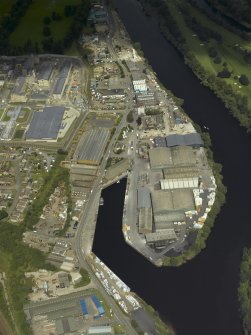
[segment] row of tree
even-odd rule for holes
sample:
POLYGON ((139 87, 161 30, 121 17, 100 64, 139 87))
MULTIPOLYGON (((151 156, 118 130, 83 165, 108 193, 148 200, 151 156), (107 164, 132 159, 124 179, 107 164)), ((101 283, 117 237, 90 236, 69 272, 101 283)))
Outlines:
POLYGON ((251 248, 247 249, 246 247, 243 252, 242 263, 241 262, 240 273, 240 281, 238 291, 238 296, 240 304, 240 309, 243 322, 243 326, 246 334, 251 334, 251 248))
POLYGON ((182 13, 185 20, 187 26, 196 33, 201 41, 205 42, 211 40, 209 39, 213 39, 218 42, 222 42, 222 36, 217 32, 209 28, 202 25, 195 17, 190 15, 190 12, 186 4, 183 4, 179 6, 179 8, 182 13))
POLYGON ((250 0, 208 0, 208 3, 219 10, 222 14, 228 15, 234 18, 237 22, 242 23, 246 23, 251 24, 251 19, 250 15, 251 11, 251 4, 250 0))

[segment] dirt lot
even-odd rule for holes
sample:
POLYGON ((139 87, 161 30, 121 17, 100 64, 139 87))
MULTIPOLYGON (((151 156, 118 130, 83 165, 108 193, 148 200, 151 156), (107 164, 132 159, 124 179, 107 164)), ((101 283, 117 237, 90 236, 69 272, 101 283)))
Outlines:
POLYGON ((12 335, 12 333, 8 326, 7 325, 1 314, 0 315, 0 334, 3 335, 12 335))

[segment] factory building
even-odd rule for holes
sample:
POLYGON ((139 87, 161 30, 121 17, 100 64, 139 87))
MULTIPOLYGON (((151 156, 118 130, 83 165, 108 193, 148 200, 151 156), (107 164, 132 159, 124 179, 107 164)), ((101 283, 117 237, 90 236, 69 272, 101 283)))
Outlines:
POLYGON ((100 94, 102 99, 117 99, 115 100, 124 99, 125 97, 125 93, 123 89, 101 89, 98 91, 100 94))
POLYGON ((195 209, 194 197, 192 189, 174 189, 172 190, 154 190, 151 194, 155 225, 162 222, 170 222, 185 221, 185 212, 190 211, 195 209))
POLYGON ((53 91, 53 98, 56 99, 61 99, 63 95, 65 88, 69 78, 72 66, 73 65, 69 62, 65 62, 60 71, 55 85, 53 91))
POLYGON ((147 92, 147 87, 146 80, 144 79, 135 79, 137 80, 133 80, 133 84, 134 92, 137 93, 147 92))
POLYGON ((140 234, 144 234, 152 232, 153 221, 152 214, 152 209, 150 192, 148 188, 146 187, 139 187, 139 188, 137 192, 137 204, 139 216, 138 215, 139 225, 139 232, 140 234))
POLYGON ((143 92, 139 93, 136 93, 136 98, 137 106, 154 106, 158 103, 157 102, 154 92, 143 92))
POLYGON ((96 334, 94 335, 111 335, 113 334, 111 326, 93 326, 89 328, 88 333, 89 335, 93 334, 92 335, 96 334))
POLYGON ((198 148, 203 146, 204 144, 200 134, 196 133, 191 133, 183 135, 177 134, 172 134, 165 137, 158 137, 154 138, 155 147, 167 147, 186 146, 190 146, 198 148))
POLYGON ((53 68, 53 64, 48 62, 46 63, 42 63, 39 68, 37 74, 37 78, 39 86, 48 88, 50 85, 50 80, 52 76, 53 68))
POLYGON ((59 106, 55 106, 51 107, 45 107, 42 112, 35 112, 32 119, 27 132, 26 133, 26 139, 29 140, 52 141, 56 141, 57 139, 58 133, 61 127, 63 116, 65 111, 65 107, 59 106))
POLYGON ((176 234, 174 230, 175 229, 168 229, 161 231, 157 232, 149 233, 145 235, 146 241, 147 244, 156 247, 156 248, 163 247, 165 246, 167 241, 169 242, 173 242, 178 239, 177 238, 176 234))
POLYGON ((148 188, 146 187, 139 187, 137 191, 137 203, 138 209, 145 208, 151 208, 151 201, 150 192, 148 188))
POLYGON ((186 146, 183 146, 179 147, 170 148, 164 147, 159 147, 153 148, 149 150, 149 154, 150 164, 152 169, 161 169, 173 166, 185 166, 190 165, 188 166, 195 165, 196 163, 196 154, 193 149, 192 147, 186 146))
POLYGON ((93 165, 97 165, 99 164, 101 160, 108 141, 110 136, 110 131, 106 129, 98 128, 97 129, 93 129, 89 131, 87 131, 84 137, 80 143, 78 148, 77 151, 77 155, 76 159, 78 163, 82 164, 93 165))
POLYGON ((21 76, 19 77, 18 77, 15 85, 13 89, 11 94, 11 98, 10 101, 13 102, 26 102, 27 100, 27 98, 25 92, 25 84, 26 78, 22 76, 21 76))
POLYGON ((192 165, 190 166, 176 166, 163 169, 164 179, 160 179, 160 185, 162 190, 174 189, 185 188, 198 188, 199 186, 199 169, 192 165))
POLYGON ((203 146, 203 142, 201 138, 200 134, 196 133, 191 133, 183 135, 173 134, 166 137, 166 139, 167 147, 182 146, 188 146, 199 147, 203 146))

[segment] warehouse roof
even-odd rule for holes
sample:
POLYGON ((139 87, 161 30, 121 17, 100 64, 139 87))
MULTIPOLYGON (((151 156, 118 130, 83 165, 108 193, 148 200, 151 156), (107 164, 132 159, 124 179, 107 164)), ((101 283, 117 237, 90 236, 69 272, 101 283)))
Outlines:
POLYGON ((151 232, 152 230, 152 209, 150 208, 140 208, 139 213, 139 232, 142 233, 147 232, 151 232))
POLYGON ((189 189, 175 189, 173 190, 156 190, 151 193, 154 213, 158 213, 162 212, 163 213, 173 211, 184 211, 184 212, 189 210, 194 209, 194 197, 192 191, 189 189))
POLYGON ((89 328, 88 334, 99 334, 97 335, 103 334, 108 335, 112 334, 112 330, 111 326, 93 326, 89 328))
POLYGON ((185 166, 173 166, 166 168, 163 169, 164 179, 183 178, 188 178, 197 177, 199 176, 199 172, 198 168, 194 165, 189 165, 185 166))
POLYGON ((177 134, 173 134, 166 137, 166 142, 168 147, 179 146, 202 146, 203 144, 200 134, 196 133, 192 133, 183 135, 177 134))
POLYGON ((68 78, 64 77, 60 78, 62 77, 58 78, 55 85, 53 90, 53 94, 61 94, 65 84, 66 79, 68 78))
POLYGON ((166 147, 167 145, 166 146, 166 141, 165 137, 156 137, 155 139, 154 137, 154 141, 155 147, 166 147))
POLYGON ((107 142, 109 138, 110 134, 109 130, 104 129, 100 128, 96 128, 98 129, 93 129, 87 132, 86 133, 78 151, 78 160, 81 161, 92 162, 96 164, 98 164, 101 159, 106 146, 107 142))
POLYGON ((171 151, 169 148, 159 147, 158 148, 154 148, 149 150, 149 156, 150 160, 151 168, 162 168, 172 164, 172 158, 171 151))
POLYGON ((17 81, 15 86, 12 92, 13 94, 22 95, 24 94, 24 87, 25 81, 25 77, 21 76, 17 78, 17 81))
POLYGON ((148 188, 146 187, 139 187, 137 192, 138 198, 137 196, 138 205, 138 209, 143 208, 151 208, 151 203, 150 192, 148 188))
POLYGON ((164 230, 152 233, 149 233, 145 235, 147 244, 148 243, 150 243, 158 241, 170 240, 177 239, 176 233, 175 233, 174 229, 164 229, 164 230))
POLYGON ((51 107, 45 107, 43 112, 35 112, 34 114, 28 130, 26 134, 26 139, 56 139, 61 126, 61 124, 65 109, 65 107, 57 106, 51 107))
POLYGON ((196 164, 196 155, 193 148, 188 146, 181 146, 179 147, 170 148, 164 147, 157 147, 149 150, 149 156, 151 168, 164 168, 172 166, 181 165, 185 166, 187 165, 191 166, 196 164))
POLYGON ((50 63, 42 63, 38 70, 38 80, 49 80, 53 69, 53 65, 50 63))
POLYGON ((196 163, 196 155, 193 148, 188 146, 177 146, 179 147, 170 148, 171 152, 173 165, 181 165, 185 166, 189 165, 189 166, 197 164, 196 163))

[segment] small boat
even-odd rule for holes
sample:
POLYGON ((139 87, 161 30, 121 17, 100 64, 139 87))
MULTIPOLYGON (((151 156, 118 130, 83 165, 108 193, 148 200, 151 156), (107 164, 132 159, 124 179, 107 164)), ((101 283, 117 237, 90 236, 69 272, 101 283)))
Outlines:
POLYGON ((99 203, 100 206, 103 206, 104 204, 104 200, 101 196, 99 203))
POLYGON ((120 179, 119 181, 118 179, 117 184, 120 183, 120 179))

